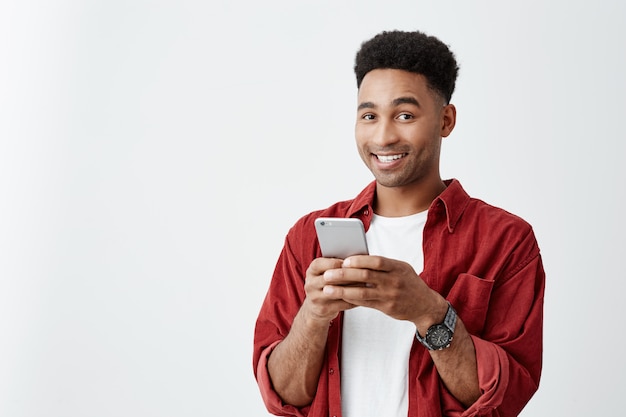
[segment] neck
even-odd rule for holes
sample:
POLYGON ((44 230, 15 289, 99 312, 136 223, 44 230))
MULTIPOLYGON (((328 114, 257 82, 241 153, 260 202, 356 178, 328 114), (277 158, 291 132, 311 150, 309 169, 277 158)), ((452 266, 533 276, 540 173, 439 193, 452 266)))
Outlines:
POLYGON ((435 180, 428 182, 399 187, 385 187, 378 183, 376 187, 376 197, 374 203, 374 212, 379 215, 386 217, 396 217, 407 216, 427 210, 430 206, 432 202, 446 187, 440 177, 435 180))

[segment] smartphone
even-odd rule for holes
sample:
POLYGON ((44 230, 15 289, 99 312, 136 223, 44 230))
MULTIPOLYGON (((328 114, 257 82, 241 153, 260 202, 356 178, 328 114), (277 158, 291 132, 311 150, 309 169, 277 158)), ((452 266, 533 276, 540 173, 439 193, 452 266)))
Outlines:
POLYGON ((352 218, 336 218, 323 217, 315 219, 315 226, 318 239, 323 257, 344 259, 349 256, 363 254, 368 254, 367 241, 366 241, 364 225, 360 219, 352 218))

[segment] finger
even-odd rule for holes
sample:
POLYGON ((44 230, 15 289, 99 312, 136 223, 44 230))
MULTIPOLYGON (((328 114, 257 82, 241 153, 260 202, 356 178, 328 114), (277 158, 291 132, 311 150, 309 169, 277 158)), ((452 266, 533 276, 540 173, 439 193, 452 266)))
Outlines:
POLYGON ((323 279, 325 284, 330 285, 354 286, 369 287, 377 287, 384 279, 386 272, 376 271, 368 269, 343 268, 327 270, 324 274, 323 279))
POLYGON ((347 258, 343 260, 342 265, 343 268, 348 268, 367 269, 388 272, 392 270, 394 266, 397 261, 387 258, 381 256, 363 255, 356 255, 347 258))
POLYGON ((326 270, 336 268, 340 268, 343 261, 339 259, 333 258, 316 258, 310 264, 307 272, 316 275, 322 275, 326 270))
POLYGON ((332 320, 339 312, 354 308, 354 305, 340 299, 331 299, 320 291, 319 290, 319 295, 306 298, 303 307, 312 317, 319 318, 326 320, 332 320))
POLYGON ((324 272, 323 277, 324 284, 337 285, 352 285, 363 286, 369 283, 373 285, 374 279, 373 281, 374 275, 378 272, 365 269, 338 268, 334 269, 330 269, 324 272))
POLYGON ((348 303, 356 305, 362 305, 377 300, 377 291, 373 288, 365 286, 353 286, 331 285, 325 285, 322 291, 325 296, 336 299, 341 299, 348 303))

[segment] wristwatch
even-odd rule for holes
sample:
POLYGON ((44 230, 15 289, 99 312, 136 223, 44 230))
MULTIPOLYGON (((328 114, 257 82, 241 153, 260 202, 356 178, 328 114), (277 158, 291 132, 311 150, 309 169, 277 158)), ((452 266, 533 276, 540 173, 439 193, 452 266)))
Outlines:
POLYGON ((416 331, 416 337, 428 350, 442 350, 450 346, 453 339, 454 332, 457 319, 457 313, 448 301, 448 309, 443 322, 432 326, 427 331, 424 338, 420 336, 418 331, 416 331))

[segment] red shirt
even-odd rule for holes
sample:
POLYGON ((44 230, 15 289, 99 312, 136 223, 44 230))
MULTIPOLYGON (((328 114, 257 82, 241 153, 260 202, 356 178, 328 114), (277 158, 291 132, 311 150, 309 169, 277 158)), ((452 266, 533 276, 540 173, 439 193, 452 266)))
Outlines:
MULTIPOLYGON (((431 203, 423 234, 424 269, 419 275, 430 286, 451 302, 470 334, 475 346, 481 396, 469 409, 465 409, 443 386, 428 352, 416 339, 413 344, 409 361, 409 417, 460 416, 516 416, 538 389, 542 363, 543 301, 545 278, 539 249, 531 226, 519 217, 469 196, 457 180, 449 180, 446 189, 431 203)), ((305 297, 304 286, 305 273, 311 261, 321 255, 314 227, 314 219, 318 217, 359 217, 369 227, 375 190, 374 181, 354 199, 337 203, 330 207, 304 216, 289 230, 256 324, 253 357, 254 372, 266 407, 272 414, 288 416, 341 416, 340 378, 341 314, 330 324, 325 359, 316 394, 311 405, 299 408, 283 403, 272 387, 267 367, 267 360, 274 347, 284 339, 305 297)))

